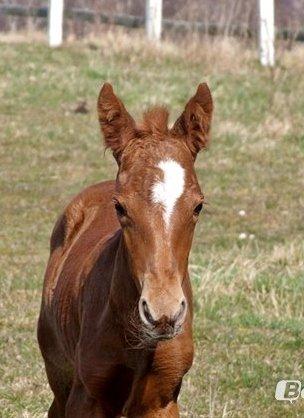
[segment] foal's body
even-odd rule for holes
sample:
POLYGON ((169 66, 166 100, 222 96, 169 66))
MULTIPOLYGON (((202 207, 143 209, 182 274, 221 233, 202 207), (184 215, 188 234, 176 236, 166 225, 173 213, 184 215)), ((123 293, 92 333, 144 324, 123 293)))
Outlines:
POLYGON ((163 108, 148 115, 142 128, 138 128, 108 84, 101 91, 98 104, 99 118, 107 146, 111 148, 119 166, 119 172, 116 181, 97 184, 86 189, 69 204, 55 226, 51 239, 51 251, 45 278, 38 332, 38 338, 54 400, 49 411, 49 417, 56 418, 179 417, 177 399, 184 375, 191 366, 193 357, 192 328, 192 295, 187 266, 195 223, 202 204, 202 198, 193 167, 195 156, 199 149, 205 146, 211 118, 212 105, 210 92, 206 85, 201 85, 172 130, 167 130, 166 113, 163 108))
MULTIPOLYGON (((56 397, 49 417, 64 417, 67 400, 67 416, 76 417, 96 416, 109 418, 126 414, 131 417, 177 416, 176 402, 182 377, 191 366, 193 353, 191 333, 191 316, 190 311, 183 333, 172 340, 158 342, 154 347, 142 348, 129 332, 128 318, 132 316, 135 303, 138 298, 138 292, 125 262, 124 248, 121 238, 121 231, 111 199, 115 190, 115 182, 104 182, 86 189, 72 201, 55 226, 51 240, 51 254, 47 271, 44 292, 44 297, 47 302, 43 307, 39 328, 39 340, 43 353, 50 385, 56 397), (111 286, 116 286, 120 289, 115 302, 110 307, 109 294, 111 286), (158 410, 163 411, 161 415, 156 414, 158 410)), ((189 278, 185 277, 183 286, 190 307, 192 305, 189 278)))

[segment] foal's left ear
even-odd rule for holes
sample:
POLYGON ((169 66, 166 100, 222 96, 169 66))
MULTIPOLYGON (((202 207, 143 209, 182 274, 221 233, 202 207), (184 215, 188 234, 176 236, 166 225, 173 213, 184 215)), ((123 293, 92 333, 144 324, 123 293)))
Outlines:
POLYGON ((134 135, 135 129, 135 121, 127 111, 120 99, 115 95, 111 84, 105 83, 102 87, 98 98, 97 107, 98 114, 101 130, 104 136, 105 143, 106 147, 111 148, 114 156, 119 164, 121 154, 128 141, 134 135))
POLYGON ((207 84, 202 82, 198 87, 196 93, 188 102, 185 107, 185 109, 172 128, 172 133, 184 137, 191 152, 194 158, 200 150, 207 147, 209 140, 213 108, 213 103, 211 93, 207 84))

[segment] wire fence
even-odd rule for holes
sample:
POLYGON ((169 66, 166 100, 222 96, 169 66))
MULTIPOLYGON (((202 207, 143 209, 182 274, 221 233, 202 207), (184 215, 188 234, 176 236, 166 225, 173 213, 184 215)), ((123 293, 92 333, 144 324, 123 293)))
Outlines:
MULTIPOLYGON (((249 38, 258 36, 258 11, 256 0, 182 0, 163 0, 163 31, 194 32, 202 34, 236 36, 249 38)), ((79 37, 98 30, 97 27, 101 24, 120 25, 130 28, 136 28, 144 26, 145 18, 145 0, 129 0, 125 1, 119 0, 65 0, 65 34, 72 33, 79 37)), ((20 0, 15 3, 0 2, 0 31, 18 31, 29 27, 44 31, 47 25, 48 5, 45 1, 34 0, 30 1, 20 0)), ((276 9, 276 36, 284 39, 304 41, 304 0, 279 0, 275 1, 276 9)))

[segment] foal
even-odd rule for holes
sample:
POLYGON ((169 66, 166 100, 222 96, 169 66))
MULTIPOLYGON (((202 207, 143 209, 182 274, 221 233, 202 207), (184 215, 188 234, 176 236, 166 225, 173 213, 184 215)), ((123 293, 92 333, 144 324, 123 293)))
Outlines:
POLYGON ((45 277, 38 331, 38 338, 54 400, 47 415, 52 418, 105 418, 126 417, 130 418, 179 417, 177 400, 183 377, 191 366, 193 357, 192 326, 192 295, 188 272, 188 258, 195 226, 203 204, 203 198, 194 169, 195 156, 208 142, 213 106, 210 92, 207 84, 201 84, 172 128, 168 128, 168 112, 163 108, 155 108, 145 114, 141 125, 137 125, 113 91, 111 85, 105 84, 101 90, 98 101, 98 115, 106 146, 111 149, 118 164, 117 180, 100 183, 87 188, 72 200, 58 220, 53 231, 50 244, 50 256, 45 277))

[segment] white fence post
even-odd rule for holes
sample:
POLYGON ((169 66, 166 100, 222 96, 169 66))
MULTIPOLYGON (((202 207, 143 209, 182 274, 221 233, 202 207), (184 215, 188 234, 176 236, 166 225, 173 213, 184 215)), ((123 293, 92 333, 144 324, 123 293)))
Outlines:
POLYGON ((161 36, 162 28, 162 0, 146 0, 146 32, 149 39, 155 41, 160 40, 161 36))
POLYGON ((64 0, 49 0, 49 37, 49 43, 50 47, 57 47, 62 44, 63 32, 63 18, 64 0))
POLYGON ((260 61, 263 66, 274 66, 275 62, 275 50, 274 45, 275 37, 274 14, 274 0, 259 0, 259 17, 260 37, 259 41, 260 43, 260 61))

